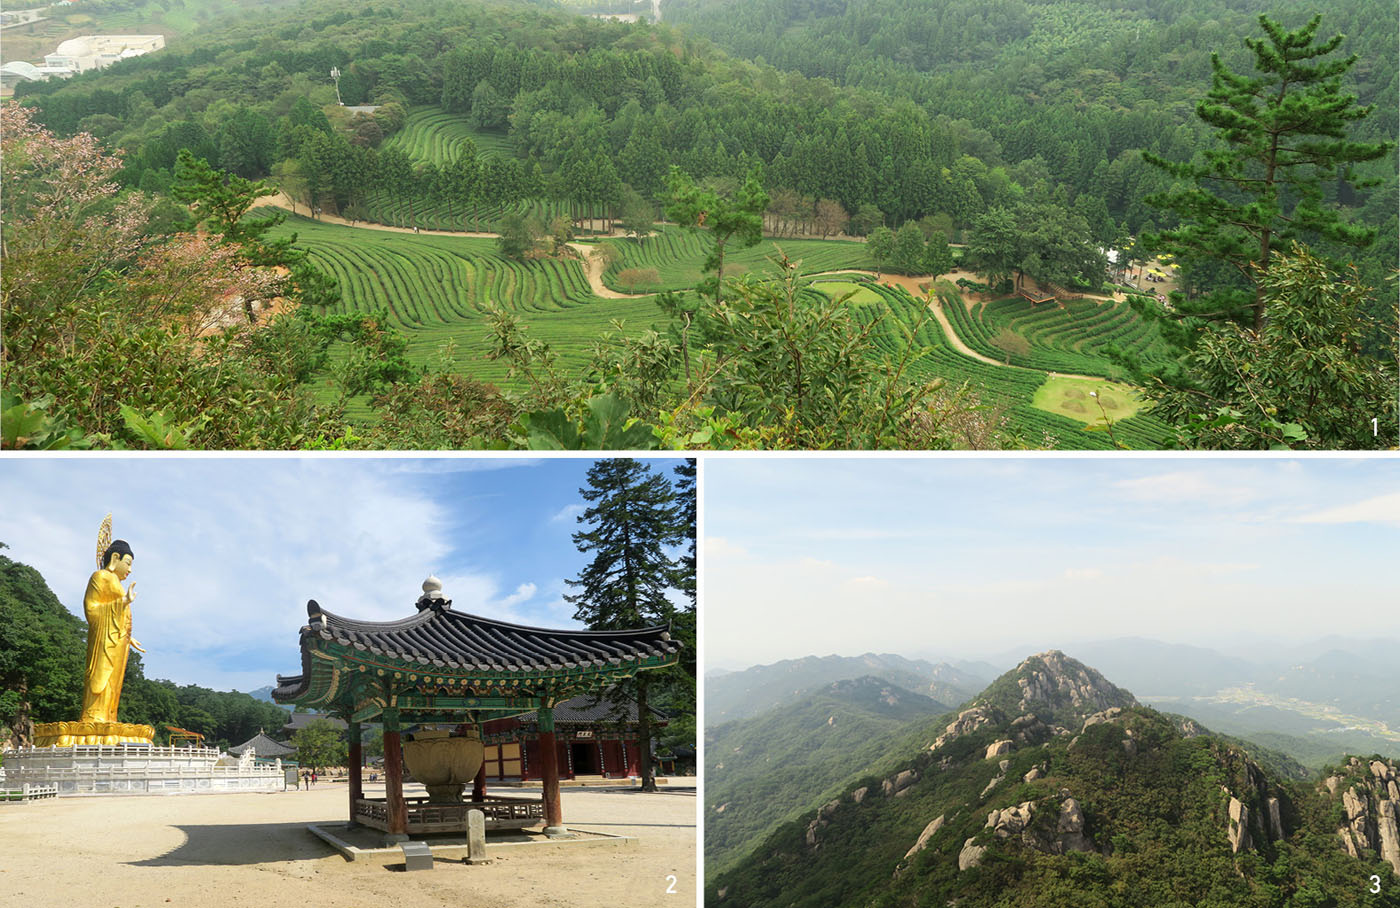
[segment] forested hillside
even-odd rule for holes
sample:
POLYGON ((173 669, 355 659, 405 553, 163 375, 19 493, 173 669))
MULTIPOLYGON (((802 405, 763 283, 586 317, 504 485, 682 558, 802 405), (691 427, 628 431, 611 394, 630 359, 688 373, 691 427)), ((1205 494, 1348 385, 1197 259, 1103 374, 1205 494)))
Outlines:
MULTIPOLYGON (((800 5, 679 3, 661 25, 599 21, 531 4, 409 2, 390 6, 311 0, 294 9, 211 28, 162 51, 67 80, 18 86, 29 116, 58 139, 87 132, 112 152, 114 182, 61 218, 124 203, 141 210, 140 235, 92 263, 46 222, 42 169, 30 171, 27 131, 11 128, 19 217, 8 217, 6 310, 12 415, 6 443, 306 447, 565 447, 614 444, 671 447, 1377 447, 1395 435, 1393 301, 1381 288, 1396 257, 1393 35, 1374 0, 1329 9, 1323 29, 1348 29, 1346 40, 1322 44, 1337 91, 1354 92, 1351 143, 1317 156, 1302 183, 1280 186, 1281 210, 1265 205, 1264 245, 1236 274, 1212 254, 1156 257, 1193 219, 1174 202, 1193 155, 1221 139, 1198 107, 1221 66, 1249 69, 1242 43, 1266 23, 1231 4, 1000 3, 985 9, 957 2, 800 5), (172 251, 200 228, 250 266, 290 270, 246 285, 201 274, 206 299, 181 303, 163 329, 196 334, 178 354, 194 372, 213 346, 228 365, 208 380, 236 386, 196 404, 153 376, 96 404, 79 400, 73 351, 107 347, 44 334, 59 323, 81 333, 100 320, 77 312, 50 318, 65 273, 160 275, 172 251), (1169 303, 1106 273, 1109 246, 1123 262, 1173 268, 1180 290, 1169 303), (1212 293, 1254 294, 1252 334, 1215 330, 1212 293), (899 286, 809 285, 816 274, 865 266, 923 277, 899 286), (258 311, 289 309, 301 323, 256 329, 258 311), (303 226, 301 247, 279 220, 289 213, 328 223, 303 226), (421 230, 490 232, 474 238, 417 235, 421 230), (239 298, 247 324, 218 309, 239 298), (1234 374, 1239 360, 1256 363, 1257 378, 1234 374)), ((1302 7, 1290 0, 1278 14, 1299 27, 1302 7)), ((100 322, 147 326, 135 302, 130 316, 100 322)), ((241 266, 212 269, 226 278, 260 276, 241 266)))
MULTIPOLYGON (((1146 196, 1166 185, 1168 178, 1141 159, 1141 149, 1175 160, 1186 160, 1205 141, 1206 131, 1193 115, 1201 86, 1210 84, 1212 52, 1233 69, 1246 68, 1248 56, 1242 38, 1254 32, 1260 11, 1297 26, 1320 9, 1308 0, 1280 0, 1276 3, 1152 0, 1113 4, 1056 0, 878 0, 811 2, 786 0, 672 0, 666 4, 666 21, 708 38, 738 56, 913 102, 933 117, 941 136, 973 160, 962 160, 933 209, 959 215, 961 198, 973 209, 1003 200, 1009 174, 1027 191, 1044 179, 1060 201, 1112 236, 1106 217, 1132 234, 1163 225, 1161 212, 1146 203, 1146 196)), ((1396 139, 1400 93, 1392 6, 1379 0, 1347 0, 1325 5, 1323 29, 1346 35, 1345 52, 1360 58, 1346 81, 1361 105, 1375 105, 1377 115, 1356 125, 1355 140, 1396 139)), ((1359 195, 1337 185, 1332 198, 1350 209, 1352 218, 1380 227, 1378 244, 1364 256, 1367 280, 1375 284, 1397 258, 1396 172, 1393 157, 1365 169, 1383 185, 1359 195)))
MULTIPOLYGON (((30 743, 33 723, 76 721, 81 711, 86 632, 85 623, 60 603, 43 577, 34 568, 0 555, 0 733, 15 743, 30 743)), ((158 744, 168 740, 167 724, 204 734, 208 745, 223 747, 244 742, 261 731, 273 733, 287 721, 288 711, 239 692, 217 692, 194 684, 177 685, 169 681, 145 678, 140 653, 132 652, 128 658, 118 721, 154 725, 158 744)))

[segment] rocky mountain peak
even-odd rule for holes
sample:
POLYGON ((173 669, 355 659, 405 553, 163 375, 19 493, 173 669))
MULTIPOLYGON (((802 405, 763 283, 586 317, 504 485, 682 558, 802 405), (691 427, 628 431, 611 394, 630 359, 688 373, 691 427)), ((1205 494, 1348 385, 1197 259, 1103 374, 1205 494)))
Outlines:
POLYGON ((1009 674, 1020 697, 1014 707, 1018 713, 1070 711, 1079 717, 1118 707, 1126 708, 1138 705, 1132 694, 1114 685, 1097 671, 1057 650, 1051 650, 1028 657, 1009 674))

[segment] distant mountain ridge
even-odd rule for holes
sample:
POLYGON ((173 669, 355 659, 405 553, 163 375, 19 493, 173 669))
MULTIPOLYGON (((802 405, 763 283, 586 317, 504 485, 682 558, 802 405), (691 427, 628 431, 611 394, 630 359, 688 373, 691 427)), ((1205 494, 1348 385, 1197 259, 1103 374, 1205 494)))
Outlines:
POLYGON ((1302 768, 1290 765, 1282 775, 1264 768, 1247 746, 1212 734, 1197 722, 1142 707, 1131 693, 1064 653, 1050 651, 1026 658, 949 719, 919 751, 872 760, 872 767, 774 831, 743 858, 707 872, 705 904, 715 906, 948 905, 977 908, 999 905, 1112 905, 1133 892, 1130 905, 1357 906, 1373 904, 1354 882, 1377 874, 1391 891, 1400 886, 1400 776, 1393 760, 1352 759, 1313 782, 1293 781, 1302 768))
POLYGON ((271 696, 273 690, 273 686, 269 685, 248 692, 248 695, 255 699, 270 703, 277 703, 271 696))
POLYGON ((980 689, 990 678, 950 664, 908 659, 898 655, 868 653, 858 657, 814 656, 762 665, 705 679, 706 724, 713 725, 756 716, 831 682, 870 676, 880 678, 907 691, 923 694, 941 703, 956 706, 980 689))

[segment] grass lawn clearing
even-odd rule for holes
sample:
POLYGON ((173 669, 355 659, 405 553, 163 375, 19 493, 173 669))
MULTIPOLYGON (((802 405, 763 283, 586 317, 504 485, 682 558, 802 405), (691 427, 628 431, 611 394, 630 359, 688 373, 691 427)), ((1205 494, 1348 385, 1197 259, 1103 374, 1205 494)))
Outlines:
POLYGON ((1144 406, 1136 390, 1126 385, 1105 381, 1092 381, 1051 376, 1034 392, 1031 406, 1089 424, 1102 424, 1105 412, 1115 423, 1133 416, 1144 406), (1091 396, 1091 392, 1097 392, 1098 402, 1091 396))
POLYGON ((819 281, 812 284, 812 288, 822 292, 834 298, 839 298, 854 291, 854 295, 847 302, 862 303, 878 303, 882 301, 882 297, 863 283, 843 281, 819 281))

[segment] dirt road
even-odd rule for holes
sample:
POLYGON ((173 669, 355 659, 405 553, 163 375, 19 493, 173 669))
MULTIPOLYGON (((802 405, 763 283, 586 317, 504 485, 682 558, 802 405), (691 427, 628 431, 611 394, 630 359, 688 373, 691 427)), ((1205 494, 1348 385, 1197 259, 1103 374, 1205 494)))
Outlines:
POLYGON ((362 908, 375 905, 460 906, 468 902, 477 908, 565 908, 579 905, 676 906, 696 903, 696 801, 694 788, 647 794, 632 790, 564 789, 561 796, 565 820, 571 828, 637 837, 637 843, 623 847, 561 848, 514 854, 477 867, 439 861, 432 872, 405 873, 371 862, 348 862, 305 829, 308 823, 343 823, 348 809, 345 785, 323 784, 308 792, 69 798, 0 805, 0 887, 7 904, 52 908, 229 908, 277 904, 308 908, 362 908), (674 894, 667 894, 668 876, 675 876, 674 894))

